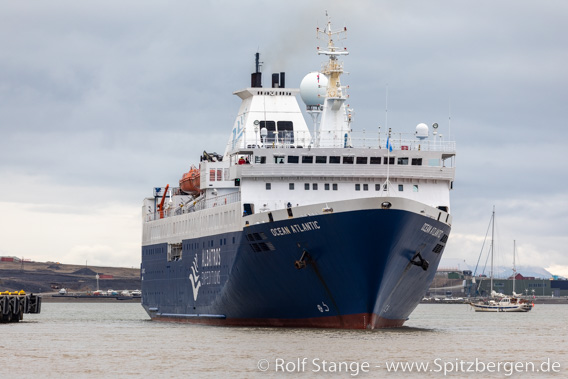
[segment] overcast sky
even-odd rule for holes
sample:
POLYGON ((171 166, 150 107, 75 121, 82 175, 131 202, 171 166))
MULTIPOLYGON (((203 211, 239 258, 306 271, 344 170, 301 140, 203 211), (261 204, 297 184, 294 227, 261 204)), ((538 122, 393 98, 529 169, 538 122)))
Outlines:
POLYGON ((440 123, 440 132, 458 143, 457 175, 452 194, 453 231, 444 256, 475 266, 494 204, 497 211, 498 247, 503 265, 511 265, 513 238, 517 241, 518 264, 543 266, 555 274, 568 276, 568 171, 566 161, 568 106, 568 3, 564 1, 295 1, 277 2, 255 1, 10 1, 0 0, 0 253, 44 261, 97 265, 140 266, 141 199, 152 194, 153 186, 175 185, 192 163, 197 164, 202 150, 223 152, 240 102, 231 92, 249 86, 255 52, 260 51, 266 85, 271 72, 287 71, 287 87, 298 87, 304 75, 319 68, 323 59, 316 55, 315 27, 325 25, 327 8, 336 28, 348 27, 344 83, 350 86, 350 106, 355 109, 354 130, 372 130, 385 123, 385 89, 388 84, 388 126, 399 132, 413 132, 417 123, 440 123))

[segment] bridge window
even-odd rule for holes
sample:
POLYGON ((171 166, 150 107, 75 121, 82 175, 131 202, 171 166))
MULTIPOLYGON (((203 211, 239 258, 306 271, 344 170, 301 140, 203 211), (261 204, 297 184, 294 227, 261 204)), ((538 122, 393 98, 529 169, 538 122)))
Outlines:
POLYGON ((360 184, 355 184, 355 189, 356 191, 360 191, 360 184))
POLYGON ((264 142, 266 143, 270 143, 275 142, 275 136, 274 132, 276 132, 276 123, 273 121, 260 121, 260 129, 261 129, 265 127, 267 129, 268 133, 266 137, 264 142))
POLYGON ((338 156, 330 156, 329 163, 332 164, 339 164, 340 162, 340 158, 342 157, 338 156))
POLYGON ((412 158, 411 164, 413 165, 417 165, 421 166, 422 164, 422 158, 412 158))
POLYGON ((368 157, 356 157, 356 164, 367 164, 368 162, 368 157))
POLYGON ((304 185, 304 189, 307 190, 311 189, 310 188, 310 187, 309 183, 305 183, 304 185))
POLYGON ((278 137, 280 142, 288 143, 292 143, 294 142, 294 138, 293 125, 292 121, 278 121, 277 124, 278 133, 278 137))
POLYGON ((325 183, 324 186, 324 190, 330 190, 330 185, 329 183, 325 183))
POLYGON ((299 157, 297 156, 288 156, 287 158, 287 162, 290 163, 299 163, 299 157))
POLYGON ((268 133, 264 140, 264 144, 270 144, 276 141, 286 143, 294 143, 293 121, 278 121, 277 123, 274 121, 260 121, 260 130, 264 127, 266 128, 268 133))
POLYGON ((363 191, 368 191, 368 184, 363 184, 363 191))
POLYGON ((302 156, 302 161, 303 165, 305 162, 306 164, 309 163, 311 163, 309 164, 313 163, 313 158, 315 157, 311 156, 302 156))
POLYGON ((333 183, 332 187, 334 191, 338 190, 338 184, 337 183, 333 183))
POLYGON ((398 185, 398 189, 401 193, 404 189, 404 188, 402 184, 400 184, 398 185))
POLYGON ((370 157, 370 164, 381 164, 381 157, 370 157))
POLYGON ((271 183, 266 183, 265 186, 266 190, 271 190, 271 183))
POLYGON ((384 164, 393 165, 394 165, 394 157, 384 157, 384 164))
POLYGON ((316 164, 323 163, 323 164, 327 163, 327 156, 316 156, 316 164))
POLYGON ((293 131, 293 122, 291 121, 278 121, 277 123, 277 127, 279 132, 288 131, 293 131))
POLYGON ((343 159, 343 164, 353 164, 354 162, 354 157, 350 156, 344 156, 343 159))
POLYGON ((400 165, 408 165, 409 163, 409 158, 407 157, 400 157, 399 159, 398 157, 398 161, 397 164, 400 165))
POLYGON ((312 190, 318 190, 318 185, 317 183, 313 183, 312 186, 312 190))
POLYGON ((289 183, 289 190, 294 190, 294 183, 289 183))

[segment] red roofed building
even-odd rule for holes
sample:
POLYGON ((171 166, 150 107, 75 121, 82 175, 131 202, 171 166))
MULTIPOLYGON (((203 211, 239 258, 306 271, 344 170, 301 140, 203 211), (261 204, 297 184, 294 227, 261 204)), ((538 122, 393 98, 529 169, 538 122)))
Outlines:
MULTIPOLYGON (((514 276, 515 281, 516 280, 535 280, 535 277, 524 277, 522 274, 518 273, 514 276)), ((511 276, 507 279, 513 279, 513 276, 511 276)))

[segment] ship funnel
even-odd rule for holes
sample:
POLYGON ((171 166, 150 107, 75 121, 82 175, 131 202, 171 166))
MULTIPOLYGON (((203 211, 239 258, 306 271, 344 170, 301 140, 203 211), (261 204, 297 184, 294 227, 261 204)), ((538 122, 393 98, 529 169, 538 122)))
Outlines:
POLYGON ((262 86, 262 73, 260 72, 260 68, 261 62, 259 62, 259 55, 258 51, 255 55, 255 72, 251 74, 251 87, 254 88, 261 88, 262 86))
POLYGON ((252 73, 251 76, 251 87, 254 88, 262 88, 262 82, 261 73, 252 73))
POLYGON ((272 76, 272 88, 279 88, 279 74, 277 73, 273 73, 272 76))
POLYGON ((280 88, 285 88, 285 72, 281 72, 280 75, 280 88))

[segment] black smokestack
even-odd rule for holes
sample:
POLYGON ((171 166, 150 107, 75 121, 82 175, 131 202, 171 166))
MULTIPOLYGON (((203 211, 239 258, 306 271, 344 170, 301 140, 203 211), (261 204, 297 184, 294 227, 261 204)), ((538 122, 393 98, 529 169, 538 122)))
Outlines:
POLYGON ((285 88, 285 72, 281 72, 280 75, 280 88, 285 88))
POLYGON ((255 67, 256 71, 255 72, 251 74, 251 87, 254 88, 261 88, 262 86, 262 75, 260 71, 259 53, 257 52, 255 55, 255 67))
POLYGON ((259 72, 260 73, 252 73, 251 76, 251 87, 254 88, 261 88, 262 86, 262 80, 261 75, 263 75, 259 72))
POLYGON ((272 88, 279 88, 279 74, 277 73, 273 73, 272 76, 272 88))

